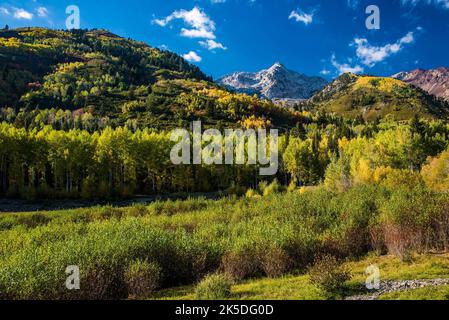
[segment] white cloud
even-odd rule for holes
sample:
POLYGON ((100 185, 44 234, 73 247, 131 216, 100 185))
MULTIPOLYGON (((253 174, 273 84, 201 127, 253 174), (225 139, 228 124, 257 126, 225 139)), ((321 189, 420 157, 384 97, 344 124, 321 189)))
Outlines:
MULTIPOLYGON (((399 40, 399 43, 402 44, 408 44, 413 43, 415 39, 414 36, 414 32, 408 32, 407 35, 406 35, 399 40)), ((418 30, 421 30, 420 26, 419 28, 418 26, 418 30)))
POLYGON ((0 7, 0 14, 5 15, 10 15, 10 11, 6 8, 4 7, 0 7))
POLYGON ((355 10, 358 7, 360 0, 347 0, 347 3, 350 8, 355 10))
POLYGON ((182 30, 181 28, 181 36, 189 38, 199 38, 210 39, 214 39, 216 38, 215 34, 211 31, 204 29, 187 29, 183 28, 182 30))
POLYGON ((39 17, 47 17, 48 15, 48 9, 44 7, 40 7, 36 9, 36 11, 39 17))
POLYGON ((401 0, 401 3, 404 5, 415 6, 419 4, 423 4, 440 6, 446 9, 449 9, 449 0, 401 0))
POLYGON ((320 74, 323 75, 328 75, 332 72, 326 69, 324 69, 320 71, 320 74))
POLYGON ((311 24, 313 21, 313 13, 308 14, 301 11, 292 11, 289 17, 289 19, 293 19, 297 21, 295 22, 301 22, 307 25, 311 24))
MULTIPOLYGON (((339 63, 334 53, 331 58, 331 63, 337 70, 340 74, 349 72, 354 73, 360 73, 364 72, 364 66, 371 68, 375 66, 377 63, 382 62, 392 55, 393 55, 401 51, 407 44, 412 44, 415 40, 415 33, 412 31, 393 43, 382 46, 372 46, 366 38, 355 38, 350 46, 356 47, 356 62, 349 58, 347 63, 339 63)), ((420 27, 415 28, 418 32, 424 30, 420 27)))
POLYGON ((175 11, 170 15, 163 19, 156 19, 152 22, 162 27, 164 27, 174 20, 179 19, 185 21, 183 22, 191 28, 188 29, 185 28, 181 29, 181 35, 186 37, 195 38, 215 39, 216 37, 214 33, 216 28, 215 23, 207 14, 198 7, 194 7, 192 10, 188 11, 183 9, 175 11))
MULTIPOLYGON (((196 6, 191 10, 177 10, 168 16, 162 19, 154 19, 153 23, 163 27, 165 27, 175 20, 182 20, 187 27, 181 28, 180 35, 184 37, 190 38, 203 39, 198 43, 209 50, 213 50, 217 49, 224 50, 228 50, 222 43, 215 41, 216 37, 215 33, 216 27, 215 23, 203 10, 196 6)), ((192 51, 185 55, 187 61, 200 62, 202 58, 192 51)), ((225 0, 211 0, 215 3, 221 3, 225 0)))
POLYGON ((339 74, 348 73, 352 73, 356 74, 361 73, 364 71, 364 68, 359 65, 352 66, 347 63, 340 64, 342 63, 337 62, 335 55, 334 53, 331 58, 331 62, 332 64, 337 70, 339 74))
POLYGON ((391 44, 387 44, 383 46, 374 46, 369 43, 367 39, 363 38, 354 38, 354 44, 356 47, 356 53, 357 57, 361 60, 363 64, 367 66, 372 67, 378 63, 383 61, 390 56, 397 53, 402 50, 405 44, 409 44, 414 42, 414 32, 410 32, 396 42, 391 44))
POLYGON ((197 63, 202 61, 202 59, 196 52, 192 51, 191 51, 188 53, 183 55, 182 57, 186 60, 190 62, 197 62, 197 63))
POLYGON ((221 49, 222 50, 227 50, 227 46, 226 48, 222 43, 217 42, 214 40, 209 39, 207 40, 198 42, 201 44, 199 45, 201 45, 209 50, 221 49))
POLYGON ((227 1, 225 0, 211 0, 212 5, 213 4, 217 4, 224 3, 227 1))
POLYGON ((33 18, 33 14, 23 9, 19 8, 15 8, 14 11, 14 18, 19 19, 31 20, 33 18))

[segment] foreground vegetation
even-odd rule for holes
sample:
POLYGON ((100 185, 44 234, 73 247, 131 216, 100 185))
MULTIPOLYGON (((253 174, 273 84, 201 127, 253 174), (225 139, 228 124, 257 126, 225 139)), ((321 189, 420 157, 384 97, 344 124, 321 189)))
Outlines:
MULTIPOLYGON (((377 265, 380 270, 380 281, 388 281, 445 278, 449 278, 449 255, 443 254, 415 255, 411 261, 405 262, 395 256, 380 256, 375 253, 361 258, 357 261, 349 261, 343 264, 351 271, 352 279, 347 282, 340 298, 360 294, 369 294, 369 290, 362 289, 367 277, 366 268, 371 265, 377 265)), ((233 285, 229 299, 250 300, 321 300, 328 299, 328 294, 311 283, 308 274, 291 274, 277 278, 250 279, 233 285)), ((449 286, 442 286, 422 288, 414 290, 408 290, 381 295, 378 299, 385 300, 449 300, 449 286)), ((186 286, 177 288, 165 289, 146 297, 150 299, 191 300, 197 298, 194 294, 195 286, 186 286)))
POLYGON ((447 250, 449 243, 448 195, 430 191, 421 186, 415 189, 399 188, 390 189, 374 185, 360 185, 340 194, 323 189, 267 195, 259 200, 226 198, 218 201, 197 200, 159 203, 120 209, 104 207, 47 213, 7 214, 0 216, 0 286, 1 298, 24 299, 128 298, 136 288, 131 287, 134 277, 147 279, 152 290, 196 283, 209 273, 224 272, 237 282, 250 278, 269 277, 276 278, 292 272, 306 272, 319 254, 329 254, 339 259, 356 258, 374 250, 383 253, 392 253, 408 261, 414 252, 429 252, 435 250, 447 250), (66 268, 70 265, 79 265, 81 273, 81 290, 69 291, 65 288, 66 268))

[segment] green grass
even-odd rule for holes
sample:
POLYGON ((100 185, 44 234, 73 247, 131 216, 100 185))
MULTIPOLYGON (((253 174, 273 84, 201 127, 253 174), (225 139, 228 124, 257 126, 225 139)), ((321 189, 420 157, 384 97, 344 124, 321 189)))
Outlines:
MULTIPOLYGON (((265 278, 256 280, 249 280, 239 284, 232 286, 230 300, 325 300, 325 295, 321 290, 310 284, 308 276, 303 275, 299 276, 287 276, 276 279, 265 278)), ((188 286, 186 287, 174 288, 162 291, 150 297, 150 299, 173 300, 194 300, 195 296, 194 292, 195 286, 188 286)))
MULTIPOLYGON (((361 294, 355 290, 366 281, 365 269, 370 265, 375 264, 379 266, 381 273, 381 280, 405 280, 449 278, 449 254, 431 254, 415 256, 412 262, 406 263, 393 256, 377 256, 373 254, 359 261, 346 263, 353 277, 347 284, 346 296, 361 294)), ((234 285, 231 291, 231 300, 326 300, 326 294, 321 290, 310 283, 307 275, 289 275, 276 279, 267 278, 250 280, 234 285)), ((380 299, 395 300, 440 300, 449 299, 449 285, 439 287, 429 287, 410 291, 400 292, 383 295, 380 299)), ((195 300, 194 286, 187 286, 160 291, 149 299, 174 300, 195 300)))
POLYGON ((380 300, 449 300, 449 284, 444 286, 432 287, 427 287, 418 289, 392 293, 383 295, 380 298, 380 300))
POLYGON ((325 298, 322 291, 309 283, 309 279, 308 276, 287 276, 279 279, 264 279, 252 282, 248 282, 235 286, 234 288, 233 294, 236 299, 247 300, 321 300, 325 298))
POLYGON ((380 270, 380 276, 382 280, 413 280, 426 279, 449 278, 449 254, 434 254, 418 255, 414 256, 410 262, 403 262, 399 258, 391 256, 375 256, 374 254, 362 260, 355 262, 351 262, 347 264, 348 268, 352 271, 353 277, 352 281, 357 282, 363 282, 366 278, 365 271, 367 267, 374 264, 378 266, 380 270))

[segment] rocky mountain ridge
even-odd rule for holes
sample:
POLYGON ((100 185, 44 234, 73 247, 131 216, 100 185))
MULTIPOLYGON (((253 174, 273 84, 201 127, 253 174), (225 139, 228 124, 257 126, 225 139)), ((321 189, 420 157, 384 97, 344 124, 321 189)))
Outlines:
POLYGON ((246 72, 237 72, 223 77, 217 81, 228 88, 236 91, 251 94, 256 94, 264 98, 275 100, 301 100, 310 98, 314 94, 324 88, 328 82, 324 79, 320 77, 310 77, 288 69, 279 62, 269 68, 256 73, 246 72))
POLYGON ((445 100, 449 102, 449 69, 444 67, 428 70, 418 69, 408 72, 401 72, 391 77, 402 81, 416 86, 429 93, 445 100))

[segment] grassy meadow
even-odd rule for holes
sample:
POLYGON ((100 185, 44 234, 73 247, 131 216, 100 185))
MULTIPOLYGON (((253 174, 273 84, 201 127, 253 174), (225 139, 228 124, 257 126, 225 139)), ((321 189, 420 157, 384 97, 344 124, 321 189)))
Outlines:
MULTIPOLYGON (((416 255, 410 262, 405 262, 398 258, 390 255, 380 256, 374 252, 360 259, 346 261, 345 265, 351 270, 353 278, 346 285, 346 295, 365 293, 359 286, 366 280, 365 268, 370 265, 377 264, 381 271, 381 280, 390 281, 406 279, 422 279, 447 278, 449 274, 449 256, 445 254, 430 254, 416 255)), ((251 279, 233 285, 232 287, 230 299, 249 300, 324 300, 329 298, 326 292, 310 283, 310 277, 306 274, 295 273, 276 278, 251 279)), ((380 296, 380 300, 449 300, 449 285, 437 286, 384 294, 380 296)), ((164 290, 149 296, 149 299, 195 300, 195 286, 184 286, 164 290)))
MULTIPOLYGON (((224 282, 227 286, 223 298, 239 299, 339 299, 358 293, 360 285, 365 281, 364 269, 373 263, 379 264, 382 279, 449 278, 449 263, 447 255, 434 255, 448 249, 449 194, 430 191, 426 187, 406 188, 389 188, 377 185, 358 185, 342 193, 331 192, 323 187, 278 192, 273 186, 267 186, 263 196, 229 197, 218 200, 192 199, 184 201, 170 201, 120 208, 106 206, 53 212, 43 212, 0 215, 0 299, 159 299, 198 298, 197 284, 210 274, 227 276, 209 279, 204 297, 208 298, 209 290, 221 290, 224 282), (325 255, 335 257, 339 267, 345 268, 351 276, 341 278, 339 285, 325 286, 321 280, 311 282, 309 276, 319 257, 325 255), (80 271, 80 290, 66 289, 66 267, 76 265, 80 271)), ((435 297, 445 297, 447 287, 436 287, 435 297)), ((420 292, 402 294, 406 298, 420 297, 420 292)), ((403 297, 396 293, 388 297, 393 299, 403 297)), ((332 260, 327 260, 332 268, 338 268, 332 260)), ((324 263, 325 270, 332 272, 324 263)))

